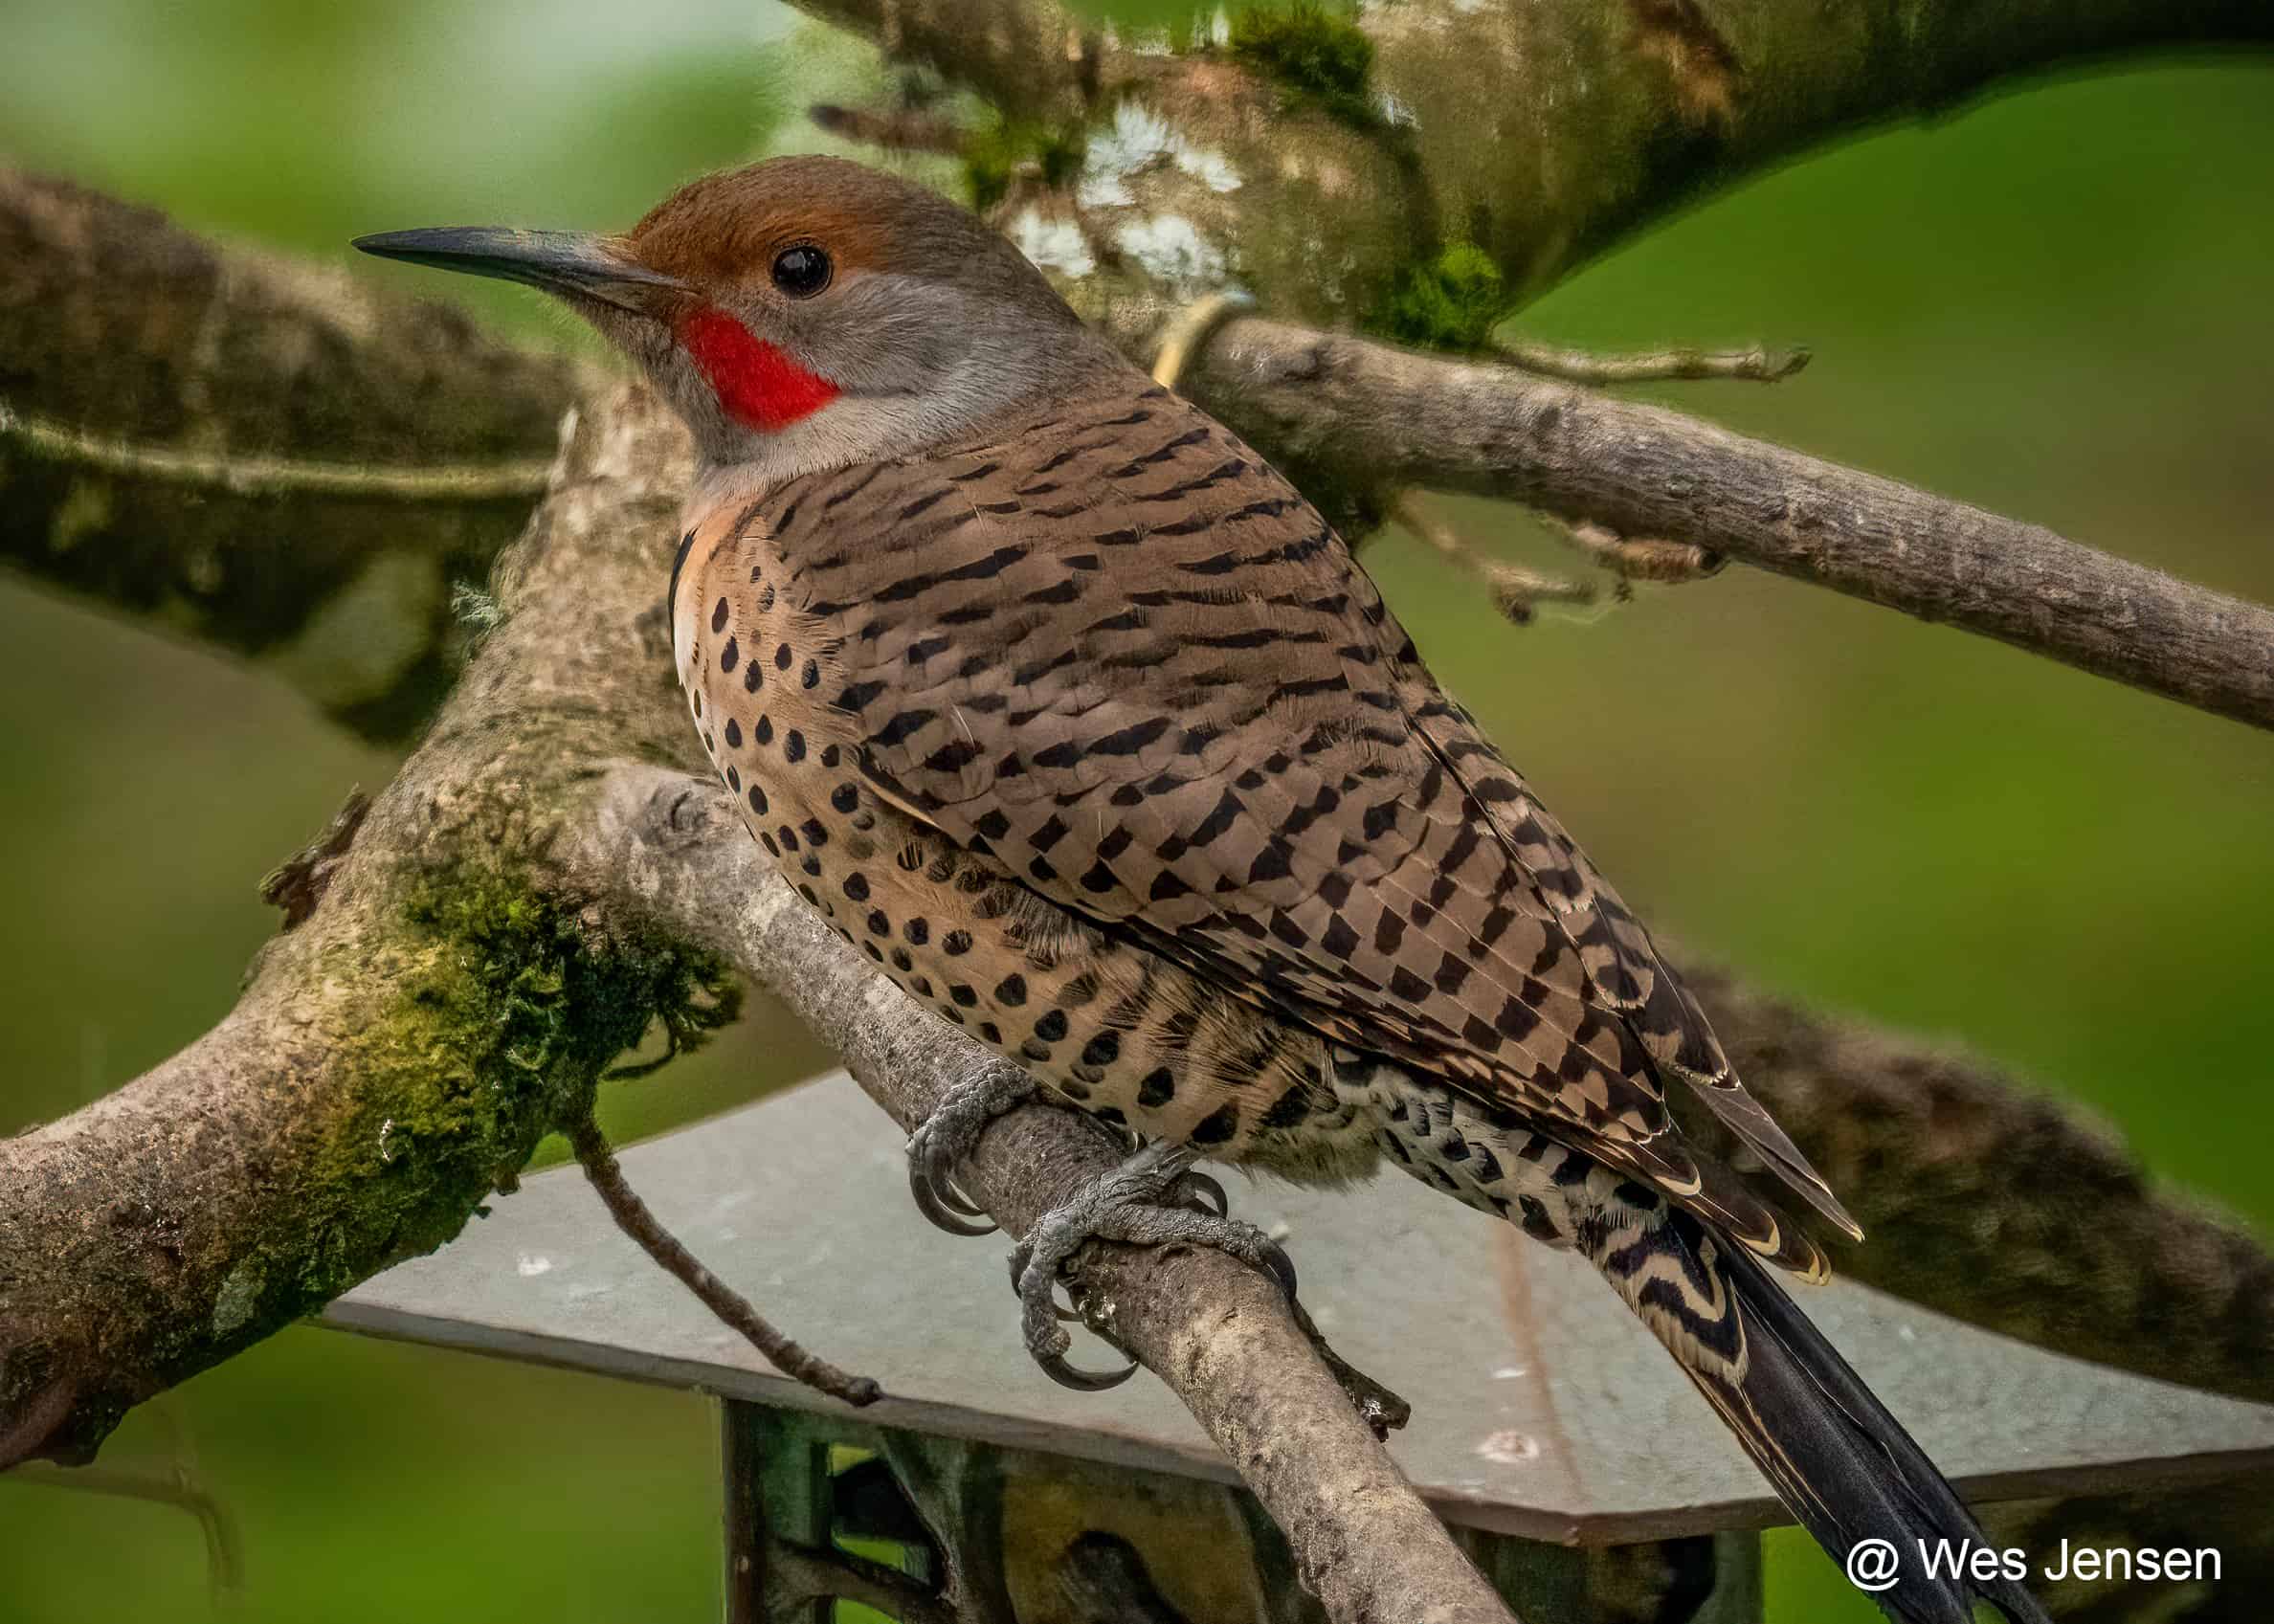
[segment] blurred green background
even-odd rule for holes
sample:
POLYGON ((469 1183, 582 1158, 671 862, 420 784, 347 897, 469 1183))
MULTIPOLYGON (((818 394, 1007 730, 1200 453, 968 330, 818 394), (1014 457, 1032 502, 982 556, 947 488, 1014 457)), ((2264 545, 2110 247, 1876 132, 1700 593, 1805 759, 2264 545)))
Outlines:
MULTIPOLYGON (((1683 944, 1808 1002, 1964 1041, 2119 1123, 2159 1174, 2264 1226, 2274 1215, 2265 1147, 2274 1125, 2274 740, 1971 638, 1739 568, 1602 615, 1511 631, 1416 545, 1392 535, 1369 557, 1443 679, 1477 710, 1631 898, 1683 944)), ((1604 346, 1761 339, 1812 343, 1816 366, 1781 389, 1693 385, 1661 393, 1737 427, 1939 489, 2260 600, 2274 600, 2273 216, 2265 188, 2274 102, 2263 65, 2204 62, 2049 83, 1939 122, 1873 137, 1753 184, 1595 266, 1520 320, 1530 334, 1604 346)), ((455 1, 7 0, 0 13, 0 157, 166 206, 191 225, 343 261, 353 232, 450 220, 620 226, 691 173, 749 156, 806 98, 779 45, 793 19, 768 0, 458 4, 455 1)), ((129 1421, 105 1457, 120 1464, 191 1457, 244 1526, 251 1619, 681 1620, 716 1614, 714 1420, 700 1398, 300 1329, 198 1380, 129 1421)), ((70 1111, 190 1039, 224 1010, 271 923, 255 883, 390 759, 343 738, 260 675, 0 580, 0 833, 13 892, 0 918, 0 1132, 70 1111), (105 791, 131 773, 172 787, 162 802, 105 791)), ((179 1513, 0 1480, 0 1624, 207 1616, 201 1541, 179 1513)), ((615 1132, 649 1133, 818 1069, 821 1054, 763 1007, 727 1042, 609 1101, 615 1132)), ((1797 1536, 1774 1538, 1771 1614, 1782 1624, 1876 1618, 1797 1536)), ((1455 502, 1458 523, 1513 555, 1564 563, 1519 513, 1455 502)), ((480 308, 541 338, 565 329, 509 295, 480 308)))

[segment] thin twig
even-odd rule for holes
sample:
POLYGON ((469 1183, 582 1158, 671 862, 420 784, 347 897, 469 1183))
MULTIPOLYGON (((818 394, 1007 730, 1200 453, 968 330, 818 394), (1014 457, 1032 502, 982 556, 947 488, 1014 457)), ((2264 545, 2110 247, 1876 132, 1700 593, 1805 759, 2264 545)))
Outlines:
POLYGON ((1718 554, 1982 635, 2263 728, 2274 728, 2274 612, 2066 539, 2041 527, 1752 438, 1651 405, 1612 398, 1505 366, 1407 352, 1376 342, 1245 316, 1223 325, 1185 367, 1183 390, 1257 443, 1301 446, 1314 462, 1367 469, 1385 483, 1500 497, 1625 535, 1693 544, 1718 554))
POLYGON ((579 1164, 618 1227, 662 1267, 678 1279, 723 1322, 743 1336, 782 1373, 856 1407, 872 1404, 884 1394, 874 1379, 846 1373, 771 1326, 748 1301, 718 1279, 665 1228, 629 1186, 611 1146, 588 1106, 563 1126, 579 1164))
POLYGON ((1721 571, 1726 563, 1719 555, 1692 544, 1647 538, 1622 537, 1598 524, 1583 521, 1575 522, 1547 515, 1560 535, 1595 564, 1618 577, 1623 590, 1626 582, 1643 581, 1661 584, 1681 584, 1707 578, 1721 571))
POLYGON ((1605 356, 1510 337, 1493 340, 1492 348, 1500 358, 1523 370, 1573 383, 1598 386, 1640 382, 1688 380, 1741 380, 1774 383, 1794 375, 1809 364, 1813 353, 1803 345, 1773 349, 1759 345, 1738 350, 1712 351, 1685 348, 1605 356))
POLYGON ((921 152, 961 158, 969 145, 966 132, 948 118, 925 108, 904 106, 877 109, 858 108, 830 103, 817 103, 808 107, 808 117, 817 128, 844 140, 893 151, 921 152))
POLYGON ((909 1624, 962 1624, 954 1611, 928 1587, 881 1563, 843 1550, 823 1551, 769 1534, 766 1542, 767 1596, 780 1616, 788 1616, 788 1607, 796 1603, 833 1599, 856 1603, 909 1624))
POLYGON ((242 1541, 233 1514, 194 1473, 182 1464, 163 1473, 94 1465, 63 1467, 44 1462, 28 1462, 8 1473, 3 1480, 170 1505, 188 1512, 198 1522, 206 1548, 210 1588, 216 1598, 241 1591, 244 1585, 242 1541))
POLYGON ((1533 620, 1536 604, 1549 601, 1589 606, 1597 600, 1594 585, 1538 572, 1511 563, 1483 557, 1453 528, 1408 492, 1393 505, 1392 517, 1450 562, 1486 584, 1496 609, 1514 625, 1527 625, 1533 620))
POLYGON ((221 490, 242 497, 311 495, 398 502, 474 502, 533 499, 545 491, 551 463, 533 459, 513 459, 494 463, 402 468, 181 451, 97 436, 24 414, 0 403, 0 437, 13 438, 45 459, 77 464, 109 474, 221 490))

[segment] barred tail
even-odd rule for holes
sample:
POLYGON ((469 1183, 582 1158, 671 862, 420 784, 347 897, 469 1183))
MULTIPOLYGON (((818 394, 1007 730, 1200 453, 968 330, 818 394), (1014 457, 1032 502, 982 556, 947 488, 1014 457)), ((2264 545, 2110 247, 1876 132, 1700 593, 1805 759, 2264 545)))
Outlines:
POLYGON ((1926 1455, 1756 1259, 1740 1248, 1720 1244, 1692 1214, 1660 1209, 1655 1222, 1582 1235, 1582 1245, 1620 1294, 1667 1346, 1801 1524, 1842 1565, 1854 1546, 1871 1538, 1893 1543, 1898 1555, 1897 1583, 1874 1599, 1900 1624, 1971 1624, 1973 1597, 1994 1603, 2014 1624, 2049 1624, 2045 1613, 2018 1583, 1923 1572, 1918 1542, 1988 1543, 1979 1525, 1926 1455))

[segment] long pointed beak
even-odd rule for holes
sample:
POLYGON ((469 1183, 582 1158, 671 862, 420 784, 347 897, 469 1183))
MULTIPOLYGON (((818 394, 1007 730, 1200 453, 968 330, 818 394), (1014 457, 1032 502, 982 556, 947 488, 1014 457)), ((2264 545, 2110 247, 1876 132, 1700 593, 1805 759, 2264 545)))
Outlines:
POLYGON ((368 254, 453 271, 520 282, 551 292, 579 294, 635 311, 645 309, 636 295, 640 289, 683 289, 683 282, 639 264, 609 237, 588 234, 473 227, 422 229, 378 234, 354 238, 352 246, 368 254))

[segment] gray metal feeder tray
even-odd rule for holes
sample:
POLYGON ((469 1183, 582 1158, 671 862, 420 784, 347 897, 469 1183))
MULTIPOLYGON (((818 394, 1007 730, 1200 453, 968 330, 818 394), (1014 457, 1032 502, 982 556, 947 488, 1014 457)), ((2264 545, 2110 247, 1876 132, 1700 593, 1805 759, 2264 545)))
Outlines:
MULTIPOLYGON (((725 1403, 730 1616, 828 1618, 806 1558, 867 1535, 919 1581, 938 1564, 907 1500, 912 1475, 932 1527, 950 1523, 965 1560, 1000 1570, 996 1603, 1025 1624, 1087 1617, 1060 1571, 1083 1533, 1081 1559, 1133 1569, 1169 1618, 1293 1620, 1317 1616, 1292 1585, 1283 1546, 1190 1415, 1160 1385, 1143 1378, 1104 1395, 1069 1392, 1042 1377, 1021 1351, 1000 1239, 957 1240, 924 1224, 908 1200, 901 1133, 841 1073, 628 1149, 626 1175, 662 1220, 721 1277, 840 1367, 876 1376, 892 1396, 857 1414, 778 1375, 616 1230, 575 1167, 542 1172, 440 1253, 400 1265, 334 1303, 324 1321, 344 1329, 708 1391, 725 1403)), ((1413 1400, 1416 1415, 1390 1446, 1407 1474, 1534 1624, 1624 1616, 1734 1624, 1760 1616, 1757 1526, 1789 1521, 1754 1470, 1651 1338, 1587 1269, 1402 1177, 1339 1196, 1261 1185, 1233 1190, 1236 1211, 1283 1235, 1302 1270, 1305 1304, 1342 1356, 1413 1400)), ((2161 1487, 2274 1463, 2274 1411, 2043 1352, 1850 1283, 1801 1294, 1810 1312, 1970 1500, 2061 1498, 2161 1487)))

